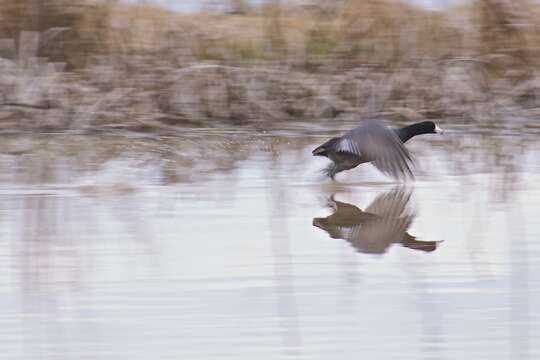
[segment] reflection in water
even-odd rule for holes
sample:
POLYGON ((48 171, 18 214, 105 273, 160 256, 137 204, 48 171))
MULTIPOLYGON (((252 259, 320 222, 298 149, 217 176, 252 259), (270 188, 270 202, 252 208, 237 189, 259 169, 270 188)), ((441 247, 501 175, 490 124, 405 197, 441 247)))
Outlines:
POLYGON ((408 248, 429 252, 436 250, 438 241, 420 241, 407 232, 415 217, 415 213, 411 208, 410 201, 412 190, 401 187, 397 187, 392 190, 380 195, 363 211, 354 205, 334 200, 332 195, 329 205, 335 210, 333 214, 325 218, 313 218, 313 225, 326 231, 331 238, 340 238, 346 240, 359 252, 373 254, 383 254, 391 244, 399 243, 408 248))
POLYGON ((227 133, 220 129, 194 130, 172 136, 136 138, 126 136, 6 135, 0 145, 0 310, 2 359, 148 359, 152 358, 191 359, 279 359, 293 357, 300 359, 355 358, 361 356, 379 359, 467 359, 475 355, 496 360, 540 358, 537 336, 540 326, 538 312, 540 222, 536 215, 540 206, 540 146, 536 139, 463 133, 410 143, 424 172, 419 171, 413 196, 410 189, 398 188, 380 195, 367 209, 332 200, 334 215, 313 221, 323 232, 310 225, 320 196, 338 191, 352 197, 380 192, 380 174, 367 168, 346 175, 340 184, 322 183, 316 175, 324 159, 313 159, 310 150, 329 132, 283 134, 227 133), (383 257, 358 256, 341 242, 328 241, 327 232, 333 237, 346 239, 361 252, 382 254, 395 243, 421 251, 395 251, 383 257), (415 239, 408 232, 434 240, 446 239, 445 246, 415 239), (416 216, 412 199, 421 204, 422 216, 416 216))

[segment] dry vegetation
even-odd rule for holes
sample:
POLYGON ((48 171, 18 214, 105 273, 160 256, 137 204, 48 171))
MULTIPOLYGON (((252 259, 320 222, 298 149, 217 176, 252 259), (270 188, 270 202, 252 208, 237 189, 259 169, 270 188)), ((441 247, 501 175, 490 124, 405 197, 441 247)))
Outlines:
POLYGON ((531 125, 540 114, 539 6, 531 0, 476 0, 465 6, 438 11, 421 9, 397 0, 314 0, 310 6, 286 6, 275 0, 265 7, 245 8, 233 14, 204 13, 179 14, 151 6, 122 5, 114 1, 54 0, 0 0, 0 128, 12 130, 44 128, 86 130, 121 128, 148 130, 176 127, 196 123, 214 124, 227 123, 267 126, 290 120, 331 119, 377 113, 396 114, 408 117, 450 117, 456 121, 494 122, 526 119, 531 125))

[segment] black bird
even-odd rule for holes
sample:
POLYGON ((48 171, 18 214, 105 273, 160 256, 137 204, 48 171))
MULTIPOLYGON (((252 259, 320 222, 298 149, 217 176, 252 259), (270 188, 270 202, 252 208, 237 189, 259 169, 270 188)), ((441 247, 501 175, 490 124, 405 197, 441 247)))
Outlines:
POLYGON ((332 138, 312 151, 312 155, 317 156, 325 156, 334 162, 324 172, 333 179, 337 173, 354 168, 360 164, 367 162, 371 162, 382 172, 395 178, 414 178, 411 168, 413 164, 413 159, 403 144, 411 138, 417 135, 432 133, 443 133, 432 121, 419 122, 399 129, 390 129, 378 120, 370 120, 337 138, 332 138))
POLYGON ((331 238, 338 238, 346 240, 359 252, 373 254, 382 254, 393 244, 400 244, 405 247, 428 252, 436 250, 438 241, 419 241, 407 231, 416 216, 409 206, 409 202, 412 192, 401 188, 397 188, 389 192, 380 195, 363 211, 354 205, 330 199, 330 205, 334 210, 333 214, 325 218, 313 218, 313 225, 326 231, 331 238))

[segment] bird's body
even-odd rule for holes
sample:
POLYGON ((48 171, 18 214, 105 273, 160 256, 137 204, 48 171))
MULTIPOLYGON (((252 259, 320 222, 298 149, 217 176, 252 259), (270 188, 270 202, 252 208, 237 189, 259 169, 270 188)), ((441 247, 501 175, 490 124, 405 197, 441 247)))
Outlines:
POLYGON ((414 178, 411 170, 413 159, 403 144, 412 137, 420 134, 441 132, 434 123, 429 121, 418 123, 399 129, 391 130, 379 121, 371 120, 351 130, 340 137, 331 139, 312 151, 314 156, 325 156, 334 162, 324 171, 333 179, 337 173, 354 168, 362 163, 371 162, 381 171, 395 178, 414 178))

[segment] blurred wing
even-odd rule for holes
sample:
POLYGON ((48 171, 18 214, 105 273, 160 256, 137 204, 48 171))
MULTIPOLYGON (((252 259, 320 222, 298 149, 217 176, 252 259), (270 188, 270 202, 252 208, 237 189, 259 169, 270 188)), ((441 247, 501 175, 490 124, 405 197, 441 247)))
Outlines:
POLYGON ((389 245, 402 239, 404 234, 413 222, 415 216, 414 211, 410 208, 409 203, 412 193, 410 189, 397 187, 391 191, 378 196, 366 209, 366 212, 377 216, 374 220, 364 224, 363 232, 365 239, 369 239, 369 242, 373 244, 377 243, 389 245))
POLYGON ((412 190, 402 187, 396 187, 390 191, 377 196, 373 202, 365 209, 365 212, 376 215, 380 217, 395 218, 403 216, 409 213, 408 208, 409 202, 412 195, 412 190))
POLYGON ((360 150, 360 146, 351 138, 345 136, 349 133, 346 133, 340 140, 336 145, 335 147, 337 152, 347 152, 358 156, 362 156, 362 152, 360 150))
POLYGON ((390 129, 383 125, 380 121, 373 120, 367 122, 361 126, 353 129, 344 135, 336 145, 336 150, 339 151, 352 153, 356 155, 361 156, 370 161, 382 172, 395 178, 414 178, 411 168, 413 165, 413 159, 396 134, 390 129))
POLYGON ((392 244, 398 242, 402 239, 404 234, 412 222, 412 218, 409 216, 398 218, 383 218, 375 219, 364 224, 362 229, 361 238, 351 239, 353 245, 359 250, 362 246, 365 250, 369 249, 369 252, 376 252, 375 249, 387 249, 392 244))

